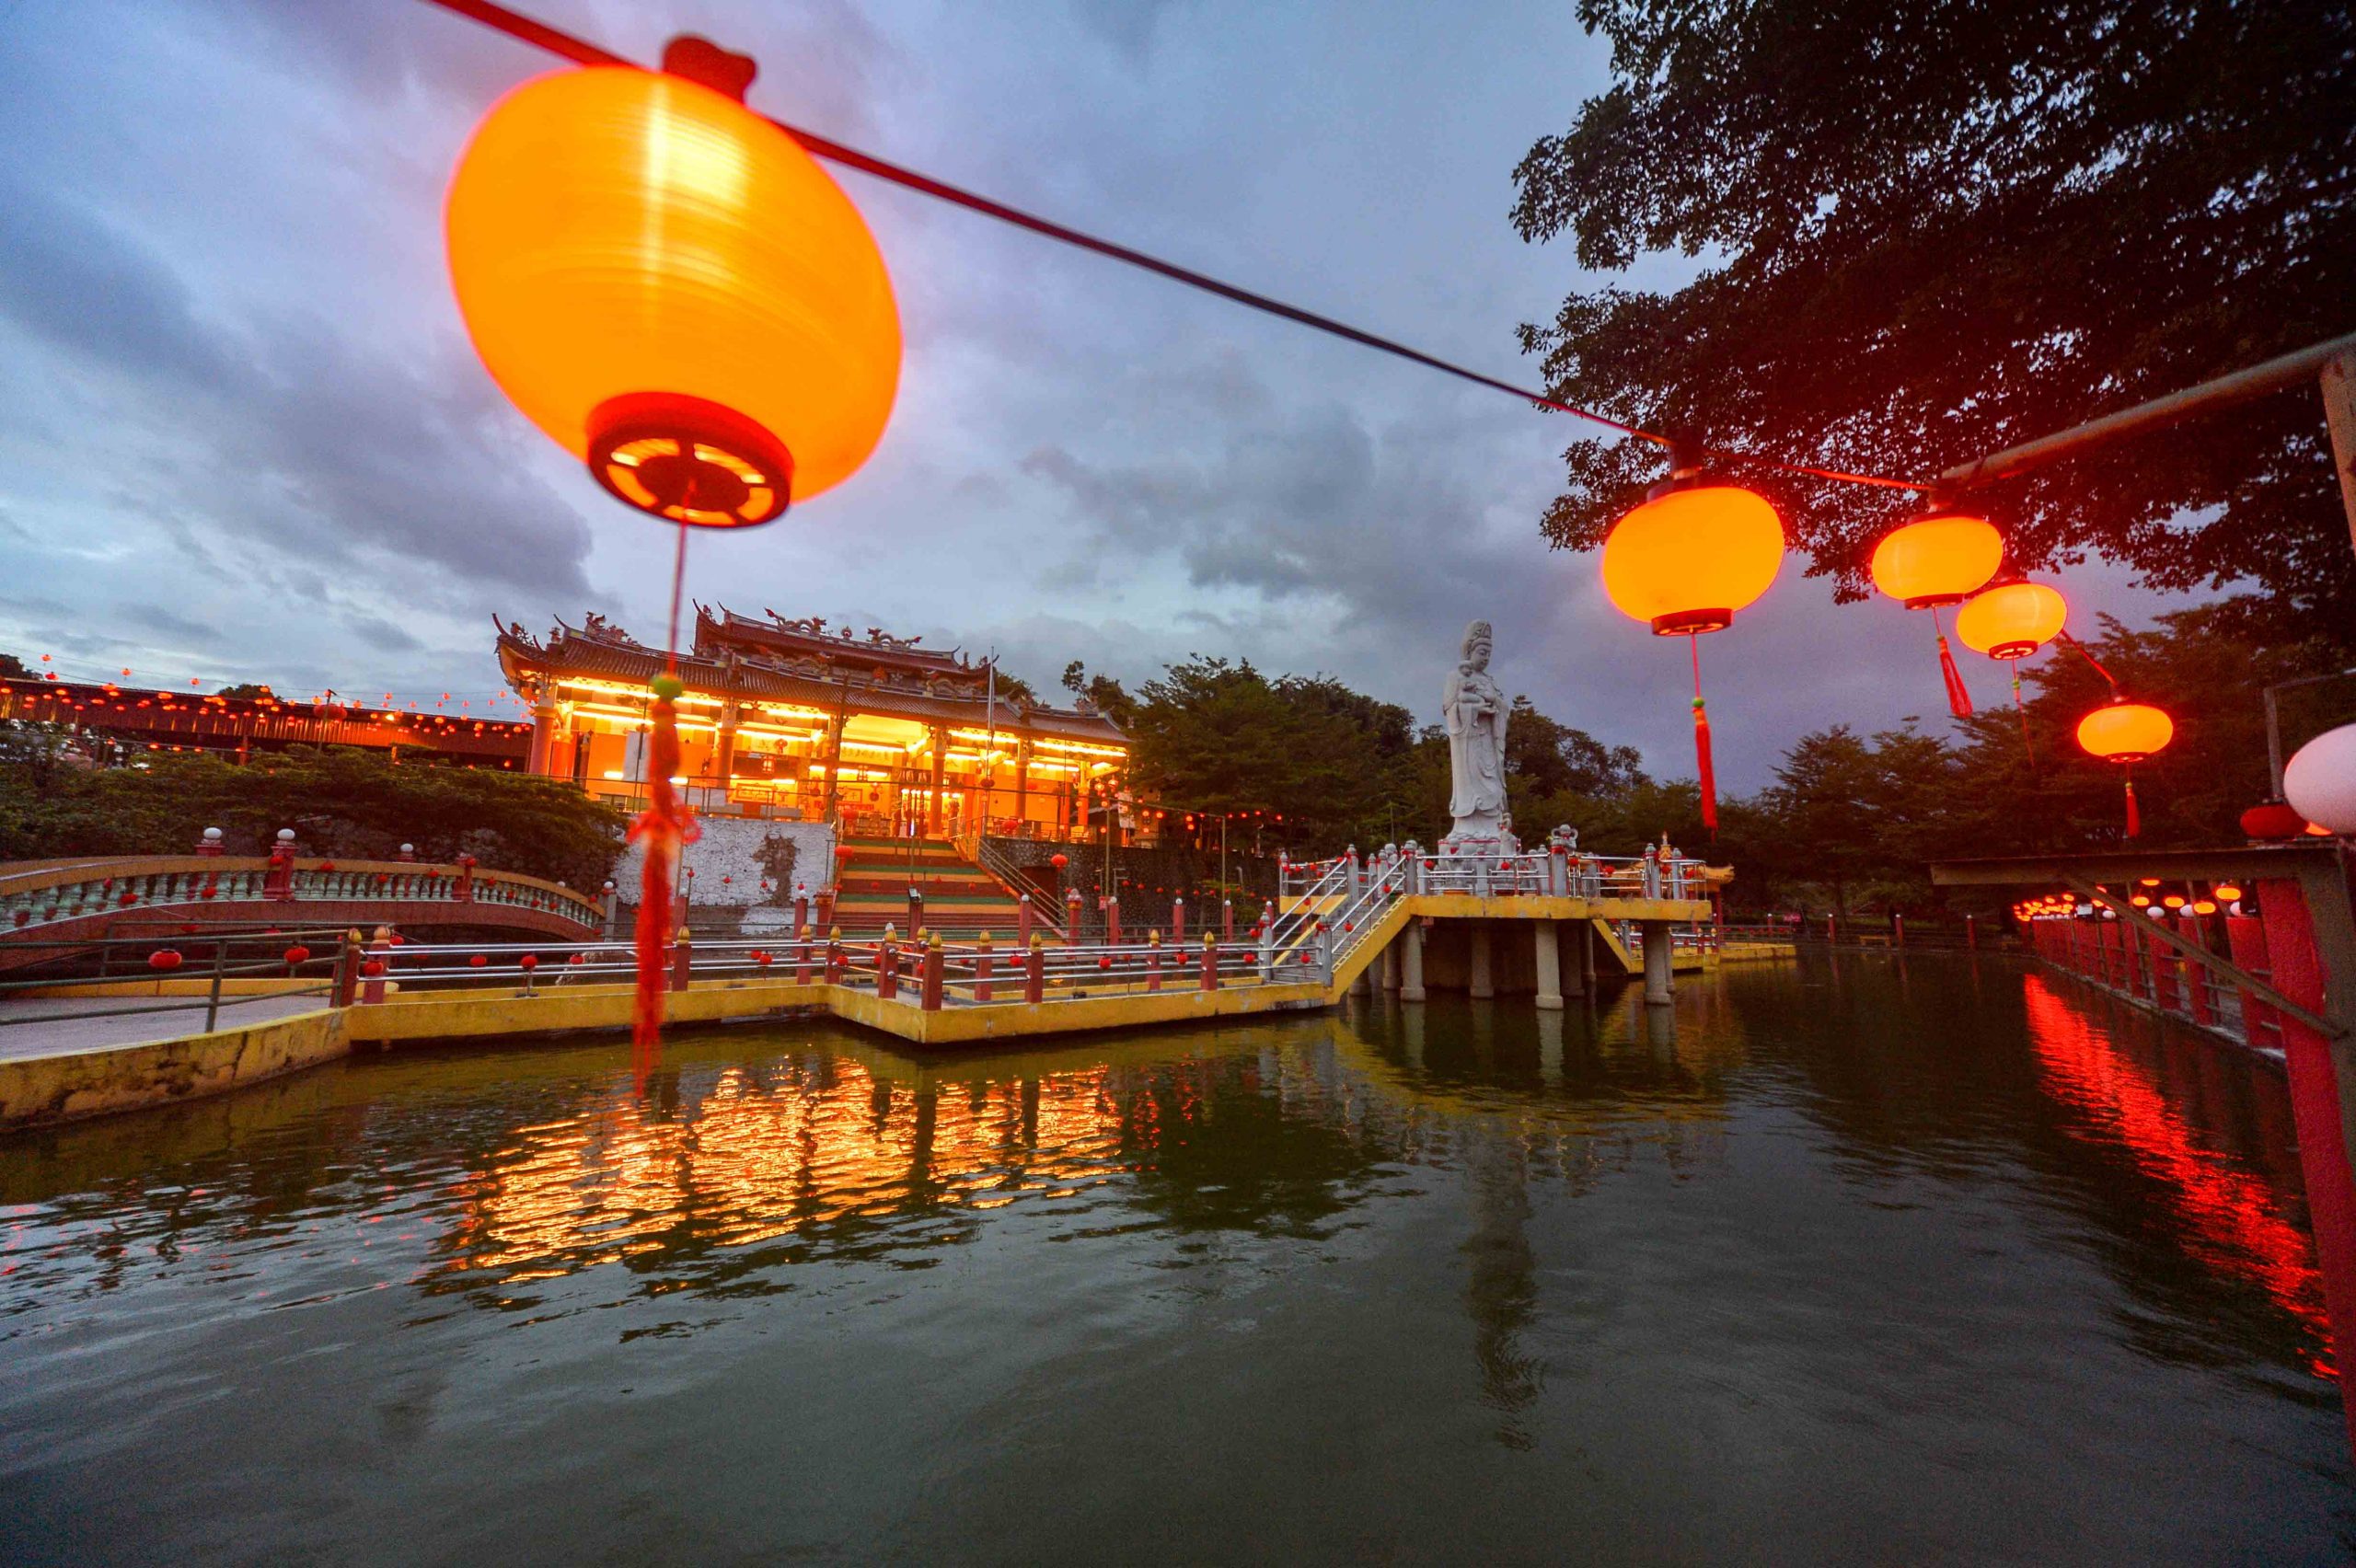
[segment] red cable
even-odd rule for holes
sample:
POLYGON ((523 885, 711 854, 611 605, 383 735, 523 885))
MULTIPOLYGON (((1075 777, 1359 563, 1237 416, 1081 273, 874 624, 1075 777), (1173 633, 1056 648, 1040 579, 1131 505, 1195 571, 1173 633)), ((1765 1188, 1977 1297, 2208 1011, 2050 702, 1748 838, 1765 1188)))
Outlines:
MULTIPOLYGON (((1666 448, 1672 438, 1516 386, 1326 317, 1034 214, 856 149, 769 116, 762 116, 811 154, 1070 246, 1141 269, 1194 288, 1457 378, 1666 448)), ((638 63, 488 0, 423 0, 580 64, 638 67, 638 63)), ((1917 491, 1929 491, 1929 484, 1814 467, 1727 450, 1706 448, 1703 454, 1761 464, 1778 470, 1834 480, 1917 491)))

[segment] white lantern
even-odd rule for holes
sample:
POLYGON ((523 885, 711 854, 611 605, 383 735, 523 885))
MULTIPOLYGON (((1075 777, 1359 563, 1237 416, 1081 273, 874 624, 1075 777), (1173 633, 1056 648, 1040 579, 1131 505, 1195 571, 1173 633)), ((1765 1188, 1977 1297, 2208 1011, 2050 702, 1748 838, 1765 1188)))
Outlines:
POLYGON ((2313 738, 2294 755, 2283 772, 2284 794, 2290 804, 2311 822, 2339 836, 2356 836, 2356 724, 2348 724, 2313 738))

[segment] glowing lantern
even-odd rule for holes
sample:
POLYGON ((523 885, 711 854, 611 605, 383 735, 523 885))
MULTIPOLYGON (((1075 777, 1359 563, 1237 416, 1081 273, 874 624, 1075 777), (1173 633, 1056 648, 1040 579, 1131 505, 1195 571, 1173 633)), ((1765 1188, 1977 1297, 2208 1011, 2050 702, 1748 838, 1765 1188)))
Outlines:
POLYGON ((1623 613, 1650 625, 1656 635, 1693 635, 1724 629, 1738 611, 1755 602, 1773 583, 1785 548, 1783 526, 1775 510, 1761 497, 1738 486, 1671 483, 1617 522, 1603 546, 1602 571, 1607 596, 1623 613))
POLYGON ((1999 660, 2015 661, 2031 655, 2062 630, 2068 610, 2063 594, 2049 585, 2018 579, 1992 586, 1971 598, 1956 615, 1957 634, 1967 646, 1999 660))
POLYGON ((1650 626, 1656 636, 1687 635, 1694 675, 1693 710, 1702 819, 1715 838, 1717 814, 1710 732, 1699 670, 1698 635, 1723 629, 1773 584, 1784 558, 1784 537, 1781 519, 1767 500, 1741 487, 1700 482, 1698 458, 1681 447, 1672 455, 1672 478, 1614 525, 1602 548, 1602 575, 1607 596, 1623 613, 1650 626))
POLYGON ((2110 703, 2086 715, 2077 726, 2077 740, 2088 754, 2129 769, 2125 781, 2126 837, 2136 837, 2140 832, 2140 818, 2131 767, 2165 748, 2173 738, 2174 723, 2165 712, 2149 705, 2130 701, 2117 695, 2110 703))
POLYGON ((880 252, 849 199, 792 139, 722 91, 671 74, 598 66, 544 75, 506 95, 479 127, 452 179, 445 211, 448 257, 459 307, 483 363, 515 405, 621 501, 680 523, 720 527, 763 524, 850 476, 877 444, 894 403, 901 357, 897 311, 880 252))
POLYGON ((2356 836, 2356 723, 2328 731, 2305 744, 2284 767, 2283 787, 2291 807, 2328 834, 2356 836))
POLYGON ((2217 900, 2227 903, 2238 902, 2243 896, 2243 890, 2239 885, 2229 883, 2219 883, 2212 890, 2217 900))
POLYGON ((1983 519, 1935 508, 1932 513, 1906 524, 1884 537, 1873 552, 1869 571, 1877 588, 1912 609, 1958 605, 1991 581, 2002 564, 2004 542, 1996 529, 1983 519))
POLYGON ((2209 916, 2216 913, 2218 906, 2215 902, 2206 899, 2195 901, 2190 906, 2192 913, 2198 916, 2209 916))

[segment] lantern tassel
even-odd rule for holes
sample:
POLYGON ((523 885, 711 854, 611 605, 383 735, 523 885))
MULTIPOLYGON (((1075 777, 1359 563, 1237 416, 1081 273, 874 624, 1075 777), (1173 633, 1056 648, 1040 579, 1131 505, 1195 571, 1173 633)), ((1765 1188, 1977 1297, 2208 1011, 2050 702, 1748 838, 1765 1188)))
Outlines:
POLYGON ((2125 779, 2125 837, 2132 839, 2140 836, 2140 816, 2133 779, 2131 774, 2125 779))
POLYGON ((632 1018, 633 1067, 641 1094, 659 1053, 665 994, 670 986, 667 961, 672 934, 673 886, 681 848, 697 838, 699 828, 678 798, 671 781, 682 765, 675 707, 685 687, 676 672, 676 646, 687 529, 682 522, 676 552, 664 672, 653 682, 652 730, 648 750, 650 804, 632 824, 628 840, 643 843, 641 898, 634 929, 635 990, 632 1018))
POLYGON ((1939 623, 1935 607, 1933 614, 1942 675, 1951 712, 1956 718, 1969 718, 1974 713, 1971 699, 1952 655, 1948 642, 1939 623))
POLYGON ((1695 692, 1692 701, 1702 823, 1714 841, 1719 826, 1710 728, 1701 687, 1698 656, 1698 638, 1689 635, 1689 645, 1692 654, 1695 692))
POLYGON ((2035 764, 2034 749, 2022 696, 2018 659, 2011 661, 2011 682, 2016 714, 2023 740, 2026 758, 2033 767, 2035 764))

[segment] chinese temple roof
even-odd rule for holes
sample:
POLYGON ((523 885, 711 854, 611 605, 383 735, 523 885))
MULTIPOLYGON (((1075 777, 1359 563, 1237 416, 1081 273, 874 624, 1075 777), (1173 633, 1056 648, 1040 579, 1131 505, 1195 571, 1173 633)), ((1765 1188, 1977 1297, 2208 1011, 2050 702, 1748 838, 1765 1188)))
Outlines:
MULTIPOLYGON (((1126 737, 1107 718, 1085 707, 1063 710, 1000 694, 993 715, 987 697, 987 667, 948 652, 918 649, 914 639, 895 640, 872 630, 867 638, 834 635, 822 621, 756 620, 722 609, 717 615, 699 605, 692 649, 678 657, 677 673, 689 690, 711 696, 791 703, 828 711, 845 708, 931 722, 980 726, 1099 744, 1125 744, 1126 737)), ((520 690, 538 677, 596 677, 638 685, 649 682, 664 669, 664 656, 593 612, 576 628, 560 620, 545 639, 534 639, 514 622, 500 630, 496 650, 504 674, 520 690)))

